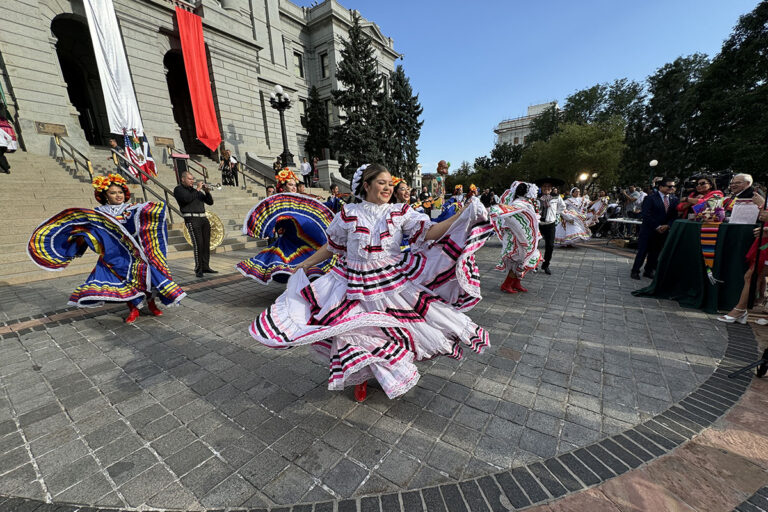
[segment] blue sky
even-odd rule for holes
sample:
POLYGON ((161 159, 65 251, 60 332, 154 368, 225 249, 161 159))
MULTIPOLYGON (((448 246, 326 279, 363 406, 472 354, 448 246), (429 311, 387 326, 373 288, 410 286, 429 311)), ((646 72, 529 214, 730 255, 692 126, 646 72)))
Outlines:
MULTIPOLYGON (((758 5, 758 0, 650 0, 639 2, 623 0, 601 0, 524 2, 517 0, 385 0, 339 0, 343 6, 359 10, 364 17, 377 23, 385 35, 393 38, 396 50, 405 55, 402 64, 424 109, 419 159, 425 172, 434 172, 438 160, 451 161, 453 171, 464 159, 472 163, 475 157, 489 153, 494 143, 493 128, 504 119, 525 115, 528 105, 556 100, 562 103, 566 96, 582 88, 624 77, 641 81, 661 66, 679 56, 699 52, 711 56, 717 53, 741 15, 749 12, 758 5)), ((299 5, 310 5, 310 1, 292 0, 299 5)))

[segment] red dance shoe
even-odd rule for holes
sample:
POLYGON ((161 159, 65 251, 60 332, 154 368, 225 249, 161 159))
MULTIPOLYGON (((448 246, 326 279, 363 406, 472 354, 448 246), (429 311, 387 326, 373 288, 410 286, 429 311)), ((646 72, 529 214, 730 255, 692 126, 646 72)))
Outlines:
POLYGON ((147 301, 147 305, 150 312, 155 316, 162 316, 163 314, 162 310, 159 309, 155 303, 154 299, 150 299, 147 301))
POLYGON ((512 278, 508 276, 507 277, 500 287, 500 290, 507 293, 517 293, 518 290, 513 287, 513 278, 512 278))
POLYGON ((356 385, 354 388, 354 397, 355 401, 359 402, 363 402, 367 397, 367 382, 356 385))
POLYGON ((519 278, 514 278, 512 281, 512 285, 511 285, 516 291, 523 292, 527 292, 528 290, 522 286, 521 282, 519 278))
POLYGON ((139 309, 133 304, 128 302, 129 314, 125 319, 125 323, 133 323, 139 317, 140 313, 139 309))

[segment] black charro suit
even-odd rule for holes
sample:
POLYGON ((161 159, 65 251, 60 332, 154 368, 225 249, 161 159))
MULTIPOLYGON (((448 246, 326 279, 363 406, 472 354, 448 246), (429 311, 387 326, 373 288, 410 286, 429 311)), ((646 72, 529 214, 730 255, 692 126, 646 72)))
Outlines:
POLYGON ((674 194, 668 194, 669 205, 666 209, 660 192, 656 191, 646 197, 642 204, 641 213, 642 222, 638 242, 638 249, 631 273, 638 273, 647 256, 644 271, 645 275, 651 275, 657 266, 658 258, 669 231, 658 233, 657 228, 663 225, 670 225, 677 217, 677 207, 679 200, 674 194))

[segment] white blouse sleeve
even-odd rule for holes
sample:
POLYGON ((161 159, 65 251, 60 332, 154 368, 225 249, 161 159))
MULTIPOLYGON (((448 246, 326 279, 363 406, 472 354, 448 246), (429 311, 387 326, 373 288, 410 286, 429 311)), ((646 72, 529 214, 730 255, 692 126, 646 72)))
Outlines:
POLYGON ((335 254, 344 255, 346 252, 347 247, 348 233, 347 229, 350 224, 344 220, 345 215, 344 206, 342 206, 341 211, 336 214, 326 230, 327 242, 327 246, 328 250, 335 254))
POLYGON ((426 214, 418 212, 412 208, 408 206, 402 225, 403 238, 409 240, 411 244, 417 244, 424 241, 427 233, 432 224, 431 220, 426 214))

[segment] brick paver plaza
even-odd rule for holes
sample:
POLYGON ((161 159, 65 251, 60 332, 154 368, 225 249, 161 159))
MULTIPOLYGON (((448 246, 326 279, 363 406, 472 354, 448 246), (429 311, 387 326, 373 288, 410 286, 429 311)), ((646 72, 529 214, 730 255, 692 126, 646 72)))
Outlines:
MULTIPOLYGON (((755 358, 754 340, 748 328, 729 327, 696 310, 682 309, 672 302, 632 297, 628 256, 587 248, 555 251, 552 276, 531 273, 524 281, 530 293, 510 295, 498 291, 503 275, 493 269, 501 245, 493 239, 478 253, 485 299, 468 314, 490 332, 492 347, 480 356, 469 352, 462 361, 442 358, 418 364, 423 376, 415 389, 393 401, 374 388, 363 404, 354 403, 350 392, 327 391, 328 366, 313 360, 307 347, 282 352, 260 346, 247 333, 250 322, 283 291, 283 285, 263 286, 227 271, 203 282, 193 279, 188 260, 173 262, 177 281, 188 284, 189 298, 160 318, 143 316, 133 325, 123 324, 124 306, 81 312, 63 308, 68 293, 82 278, 68 278, 0 288, 0 413, 0 496, 30 498, 44 502, 135 509, 266 509, 286 511, 509 510, 548 500, 603 482, 664 454, 693 437, 739 399, 749 381, 721 378, 723 360, 746 361, 755 358)), ((220 271, 249 254, 213 257, 220 271)))

